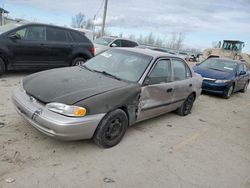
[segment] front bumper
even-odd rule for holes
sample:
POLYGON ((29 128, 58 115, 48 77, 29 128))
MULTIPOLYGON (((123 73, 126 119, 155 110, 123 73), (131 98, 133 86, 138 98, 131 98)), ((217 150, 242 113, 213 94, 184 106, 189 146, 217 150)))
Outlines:
POLYGON ((79 118, 69 117, 58 114, 50 111, 46 108, 44 104, 41 103, 32 97, 26 94, 26 92, 20 87, 15 89, 12 96, 13 102, 18 113, 32 125, 37 129, 47 135, 53 137, 64 140, 70 140, 91 139, 99 123, 105 114, 89 115, 79 118))
POLYGON ((227 91, 231 85, 231 83, 217 83, 204 80, 203 81, 202 86, 202 90, 208 92, 219 94, 224 94, 226 90, 227 91))

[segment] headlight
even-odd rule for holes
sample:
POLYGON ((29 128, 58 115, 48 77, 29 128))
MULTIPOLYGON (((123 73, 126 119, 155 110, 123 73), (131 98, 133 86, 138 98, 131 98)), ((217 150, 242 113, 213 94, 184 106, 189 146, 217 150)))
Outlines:
POLYGON ((85 116, 87 111, 86 110, 85 108, 77 106, 72 106, 60 103, 50 103, 46 105, 47 109, 54 112, 64 115, 74 117, 81 117, 85 116))
POLYGON ((215 83, 225 83, 230 82, 230 80, 216 80, 215 83))

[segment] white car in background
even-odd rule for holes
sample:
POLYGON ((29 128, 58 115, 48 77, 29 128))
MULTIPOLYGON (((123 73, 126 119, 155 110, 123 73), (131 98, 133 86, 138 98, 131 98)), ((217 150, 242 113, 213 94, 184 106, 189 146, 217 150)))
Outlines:
POLYGON ((134 41, 127 39, 117 37, 109 36, 103 36, 105 37, 96 38, 98 39, 94 40, 95 54, 96 55, 109 49, 113 47, 134 47, 138 46, 138 43, 134 41))

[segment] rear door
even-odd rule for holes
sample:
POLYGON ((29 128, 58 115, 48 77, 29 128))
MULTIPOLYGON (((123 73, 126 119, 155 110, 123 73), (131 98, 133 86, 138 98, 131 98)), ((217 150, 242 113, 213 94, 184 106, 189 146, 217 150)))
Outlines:
POLYGON ((173 110, 173 106, 171 105, 173 102, 173 92, 174 84, 175 83, 171 82, 172 78, 171 63, 169 59, 159 59, 154 65, 152 69, 145 80, 143 85, 140 100, 139 109, 137 121, 141 121, 170 111, 173 110))
POLYGON ((188 97, 188 95, 192 93, 194 85, 193 87, 193 85, 192 74, 190 69, 186 63, 181 59, 177 58, 174 58, 170 61, 172 61, 173 73, 173 82, 175 83, 174 86, 174 92, 173 96, 175 102, 176 101, 177 106, 180 106, 183 101, 188 97))
POLYGON ((43 26, 38 26, 34 25, 34 26, 30 25, 32 26, 27 26, 19 29, 9 35, 15 34, 19 35, 20 39, 9 39, 8 47, 12 53, 13 54, 13 58, 11 63, 13 64, 14 68, 18 69, 41 68, 46 68, 47 66, 47 62, 49 54, 49 51, 45 44, 46 42, 45 37, 46 39, 46 28, 43 26))
POLYGON ((47 34, 47 42, 48 48, 50 52, 50 55, 48 63, 50 68, 60 67, 65 66, 69 66, 71 62, 70 63, 71 58, 72 50, 73 52, 74 44, 69 37, 69 34, 67 30, 60 28, 55 27, 51 27, 47 26, 46 28, 47 34))

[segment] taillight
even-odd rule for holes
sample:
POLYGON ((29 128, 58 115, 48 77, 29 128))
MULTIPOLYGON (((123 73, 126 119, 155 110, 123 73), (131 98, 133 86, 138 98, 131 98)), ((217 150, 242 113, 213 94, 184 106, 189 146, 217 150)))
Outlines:
POLYGON ((94 57, 95 53, 95 48, 93 46, 91 49, 91 53, 94 57))

